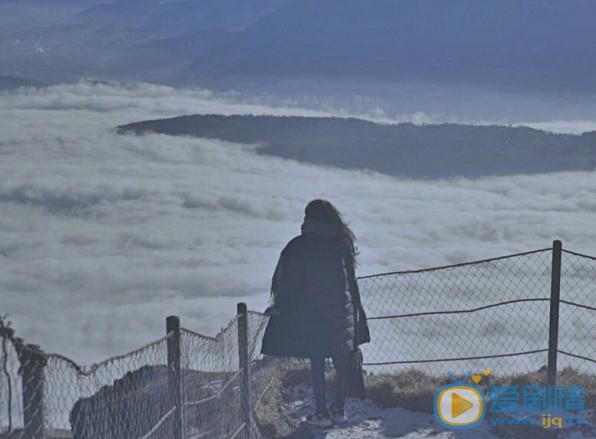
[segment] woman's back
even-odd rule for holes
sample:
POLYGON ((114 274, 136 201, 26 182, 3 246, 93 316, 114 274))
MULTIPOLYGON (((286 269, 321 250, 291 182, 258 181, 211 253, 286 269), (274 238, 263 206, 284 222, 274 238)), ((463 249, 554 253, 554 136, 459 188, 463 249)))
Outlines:
POLYGON ((332 409, 335 421, 346 421, 343 410, 347 387, 348 367, 348 358, 358 343, 369 341, 364 312, 361 308, 358 287, 355 276, 355 258, 357 252, 354 243, 354 235, 334 206, 326 200, 316 199, 307 204, 300 235, 292 239, 282 251, 273 276, 271 291, 273 303, 267 313, 271 316, 264 333, 261 353, 271 355, 305 357, 310 359, 313 388, 317 407, 316 413, 307 416, 307 421, 320 426, 331 425, 326 405, 325 388, 325 357, 332 357, 336 372, 336 400, 332 409), (365 336, 361 342, 360 331, 355 330, 355 321, 366 327, 365 336))
POLYGON ((353 313, 347 273, 344 267, 344 254, 336 238, 304 231, 301 235, 294 238, 288 243, 282 252, 279 265, 273 280, 273 286, 277 291, 276 306, 281 314, 279 320, 287 323, 287 329, 291 331, 289 346, 295 346, 295 355, 300 356, 308 356, 314 352, 330 356, 332 352, 338 349, 351 350, 353 337, 353 313))
POLYGON ((313 309, 313 314, 333 316, 340 314, 344 315, 350 304, 349 284, 344 264, 343 253, 335 238, 306 233, 301 236, 301 253, 304 283, 302 287, 303 298, 308 307, 313 309))
POLYGON ((356 251, 353 234, 335 207, 326 200, 312 200, 306 207, 304 220, 301 226, 301 234, 291 239, 282 251, 272 279, 271 293, 276 314, 270 319, 263 342, 262 352, 268 354, 308 357, 312 354, 329 356, 338 351, 351 351, 354 347, 355 325, 355 315, 360 307, 359 295, 354 268, 356 251))

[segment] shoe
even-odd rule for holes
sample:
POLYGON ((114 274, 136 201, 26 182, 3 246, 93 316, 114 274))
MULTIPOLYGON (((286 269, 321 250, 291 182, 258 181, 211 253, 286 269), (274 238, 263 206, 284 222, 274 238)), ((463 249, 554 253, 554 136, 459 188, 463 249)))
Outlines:
POLYGON ((336 425, 345 425, 348 421, 343 408, 339 408, 334 405, 336 404, 331 404, 330 410, 332 423, 336 425))
POLYGON ((306 423, 319 428, 328 428, 334 425, 330 418, 328 414, 323 414, 316 412, 307 415, 305 419, 306 423))

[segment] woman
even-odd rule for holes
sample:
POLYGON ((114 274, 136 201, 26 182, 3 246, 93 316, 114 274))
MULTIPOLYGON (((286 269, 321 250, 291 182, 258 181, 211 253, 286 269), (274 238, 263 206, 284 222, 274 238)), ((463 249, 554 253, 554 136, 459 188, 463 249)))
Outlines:
POLYGON ((307 204, 300 235, 290 240, 281 253, 272 280, 271 291, 272 305, 265 311, 270 317, 265 331, 261 350, 262 354, 303 358, 309 358, 316 410, 306 418, 306 422, 322 427, 345 423, 344 405, 347 391, 348 355, 359 344, 370 341, 366 319, 360 300, 360 296, 355 275, 356 257, 355 237, 336 208, 328 200, 314 199, 307 204), (332 358, 336 374, 336 390, 335 401, 328 410, 326 400, 325 361, 328 356, 332 358))

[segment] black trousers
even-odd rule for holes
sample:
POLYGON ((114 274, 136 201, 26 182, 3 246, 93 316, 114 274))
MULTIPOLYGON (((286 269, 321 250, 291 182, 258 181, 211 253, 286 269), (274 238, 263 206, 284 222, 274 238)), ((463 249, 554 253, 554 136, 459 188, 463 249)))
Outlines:
MULTIPOLYGON (((323 414, 328 414, 326 402, 325 358, 323 355, 314 355, 310 357, 311 376, 317 412, 323 414)), ((335 406, 340 409, 344 408, 347 390, 348 362, 348 353, 341 351, 331 356, 336 375, 335 406)))

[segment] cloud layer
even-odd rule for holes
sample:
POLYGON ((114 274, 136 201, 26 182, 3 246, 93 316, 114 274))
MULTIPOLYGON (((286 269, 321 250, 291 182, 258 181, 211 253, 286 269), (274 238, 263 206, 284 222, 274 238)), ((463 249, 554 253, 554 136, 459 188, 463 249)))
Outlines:
POLYGON ((200 90, 180 90, 148 85, 122 86, 83 83, 0 96, 0 210, 0 312, 9 313, 19 334, 49 351, 64 353, 83 363, 134 348, 163 334, 165 315, 179 314, 185 327, 212 335, 232 317, 236 301, 247 301, 252 309, 264 309, 274 265, 284 244, 299 232, 305 204, 314 197, 329 197, 345 214, 360 241, 359 275, 459 262, 549 246, 553 239, 563 239, 565 247, 595 255, 596 172, 580 172, 472 180, 406 181, 371 172, 330 169, 256 154, 252 147, 208 140, 149 135, 140 137, 116 135, 112 127, 131 121, 189 113, 254 114, 330 114, 323 111, 238 103, 200 90))

